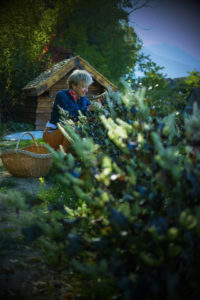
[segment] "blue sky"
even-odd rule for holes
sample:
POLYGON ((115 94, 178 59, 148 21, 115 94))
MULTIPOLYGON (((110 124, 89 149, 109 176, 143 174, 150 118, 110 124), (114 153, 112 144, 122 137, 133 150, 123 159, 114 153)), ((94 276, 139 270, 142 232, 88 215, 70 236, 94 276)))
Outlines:
POLYGON ((200 1, 188 0, 153 0, 150 7, 145 7, 134 12, 131 16, 131 22, 134 27, 136 32, 143 42, 144 46, 148 46, 156 44, 160 44, 165 43, 169 45, 175 46, 181 49, 190 54, 196 58, 200 59, 200 1))

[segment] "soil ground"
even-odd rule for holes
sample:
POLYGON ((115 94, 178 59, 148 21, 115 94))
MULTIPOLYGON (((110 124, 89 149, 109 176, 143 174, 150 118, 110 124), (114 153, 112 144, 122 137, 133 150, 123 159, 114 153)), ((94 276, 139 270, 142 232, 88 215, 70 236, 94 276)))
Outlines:
MULTIPOLYGON (((79 299, 80 297, 78 290, 80 282, 76 275, 69 270, 61 270, 51 267, 45 263, 45 260, 42 254, 39 250, 25 244, 17 242, 15 238, 20 232, 20 228, 16 230, 13 226, 12 221, 8 221, 7 216, 4 218, 0 200, 0 235, 4 237, 0 243, 0 300, 30 300, 34 299, 41 300, 52 300, 79 299)), ((0 190, 1 192, 5 190, 14 191, 27 192, 32 198, 36 197, 40 189, 40 182, 38 178, 21 178, 13 177, 4 167, 0 158, 0 190)), ((16 218, 16 212, 11 209, 6 212, 12 217, 13 213, 16 218)), ((5 142, 5 148, 9 143, 5 142)))

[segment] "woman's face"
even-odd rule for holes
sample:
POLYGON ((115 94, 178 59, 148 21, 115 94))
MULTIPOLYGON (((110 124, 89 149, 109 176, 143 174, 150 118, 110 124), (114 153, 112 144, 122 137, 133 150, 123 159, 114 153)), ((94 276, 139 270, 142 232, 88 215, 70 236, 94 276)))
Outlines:
POLYGON ((88 92, 88 88, 89 86, 85 83, 86 84, 82 84, 76 85, 72 84, 72 87, 73 89, 76 93, 78 97, 82 97, 86 95, 85 94, 88 92))

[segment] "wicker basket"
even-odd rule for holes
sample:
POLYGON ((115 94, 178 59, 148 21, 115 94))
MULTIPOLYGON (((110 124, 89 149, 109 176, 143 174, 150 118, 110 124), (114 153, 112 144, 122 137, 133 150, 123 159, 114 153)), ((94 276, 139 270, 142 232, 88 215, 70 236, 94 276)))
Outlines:
POLYGON ((17 143, 15 150, 8 150, 1 154, 0 156, 5 167, 9 172, 12 175, 16 177, 38 177, 45 176, 49 171, 51 167, 52 163, 52 155, 45 146, 37 144, 33 135, 28 132, 24 132, 20 137, 17 143), (32 138, 34 144, 21 149, 18 149, 21 139, 25 134, 29 134, 32 138))

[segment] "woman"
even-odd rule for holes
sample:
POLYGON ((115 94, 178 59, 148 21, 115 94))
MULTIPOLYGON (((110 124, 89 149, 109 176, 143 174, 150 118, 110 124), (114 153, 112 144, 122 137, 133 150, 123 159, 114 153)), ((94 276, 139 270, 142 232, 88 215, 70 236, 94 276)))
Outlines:
POLYGON ((83 70, 76 70, 67 78, 68 89, 62 90, 57 92, 54 104, 52 110, 50 119, 47 123, 43 133, 43 140, 48 144, 55 150, 58 150, 60 145, 62 145, 64 151, 69 153, 70 146, 70 142, 64 137, 62 133, 58 127, 58 124, 61 120, 61 113, 60 108, 68 112, 70 118, 77 122, 80 110, 82 114, 86 114, 86 112, 92 110, 92 107, 90 102, 85 95, 88 91, 89 86, 91 85, 93 81, 91 75, 87 71, 83 70))

